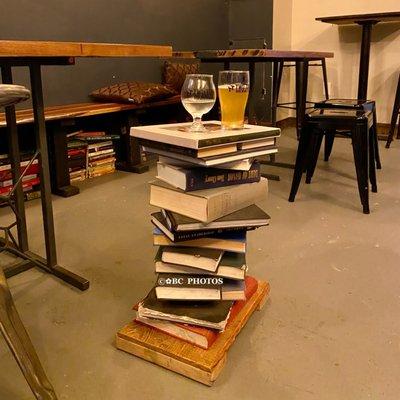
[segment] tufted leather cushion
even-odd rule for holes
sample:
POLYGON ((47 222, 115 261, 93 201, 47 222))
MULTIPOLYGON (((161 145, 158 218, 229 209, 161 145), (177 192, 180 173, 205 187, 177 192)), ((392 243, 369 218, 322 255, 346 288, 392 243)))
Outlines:
POLYGON ((168 85, 176 91, 176 93, 180 93, 187 74, 194 74, 199 73, 199 63, 177 63, 166 61, 164 67, 163 82, 168 85))
POLYGON ((133 81, 131 82, 124 82, 100 88, 92 92, 90 95, 93 99, 101 101, 112 102, 119 102, 139 104, 163 99, 175 95, 176 93, 173 89, 166 85, 159 83, 152 83, 133 81))

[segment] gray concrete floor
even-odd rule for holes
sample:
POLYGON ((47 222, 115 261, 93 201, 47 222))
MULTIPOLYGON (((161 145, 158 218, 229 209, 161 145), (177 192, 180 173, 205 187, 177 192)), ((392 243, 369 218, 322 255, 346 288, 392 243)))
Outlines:
MULTIPOLYGON (((91 290, 82 293, 37 270, 31 270, 8 280, 17 307, 60 399, 88 400, 163 399, 232 399, 317 400, 398 399, 400 391, 400 318, 399 228, 400 214, 400 144, 395 142, 389 151, 380 143, 384 170, 378 172, 379 194, 371 194, 371 215, 362 215, 357 192, 350 142, 337 138, 330 163, 319 161, 313 183, 301 186, 295 203, 287 203, 292 171, 267 167, 266 170, 281 174, 282 182, 270 182, 269 198, 260 205, 272 215, 272 226, 249 233, 248 264, 252 275, 271 282, 271 297, 266 307, 252 317, 229 352, 227 365, 212 389, 115 349, 113 343, 115 332, 132 318, 131 306, 146 294, 154 280, 152 259, 154 252, 151 241, 147 182, 154 177, 154 170, 142 175, 120 173, 81 184, 81 195, 67 199, 54 197, 54 211, 60 264, 90 279, 91 290)), ((31 399, 31 394, 4 341, 0 338, 0 399, 31 399)), ((40 202, 28 203, 28 218, 32 249, 43 254, 43 242, 40 221, 40 202)), ((286 130, 281 138, 279 160, 294 161, 296 142, 292 130, 286 130)))

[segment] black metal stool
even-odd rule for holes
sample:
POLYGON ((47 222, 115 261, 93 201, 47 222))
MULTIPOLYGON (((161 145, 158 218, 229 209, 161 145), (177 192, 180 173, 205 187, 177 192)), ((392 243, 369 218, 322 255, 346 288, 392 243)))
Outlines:
MULTIPOLYGON (((56 400, 57 396, 42 367, 39 359, 14 305, 10 291, 7 284, 3 270, 0 266, 0 329, 24 376, 36 398, 42 400, 56 400)), ((0 253, 5 251, 34 263, 36 261, 27 257, 24 253, 19 250, 19 246, 13 235, 12 230, 17 224, 19 216, 14 200, 14 193, 20 186, 23 177, 31 164, 37 155, 37 152, 16 182, 14 178, 14 185, 11 191, 8 195, 0 195, 0 202, 9 206, 16 216, 16 221, 6 226, 0 226, 0 231, 4 231, 4 239, 0 247, 0 253)), ((14 85, 0 85, 0 106, 9 106, 25 100, 29 98, 30 94, 29 90, 22 86, 14 85)))
POLYGON ((373 192, 377 192, 376 174, 375 165, 375 146, 373 124, 373 111, 338 109, 326 109, 314 109, 310 113, 306 114, 304 124, 301 131, 298 147, 295 168, 289 200, 290 202, 294 201, 299 187, 303 172, 306 171, 306 183, 310 183, 315 169, 323 136, 327 134, 333 134, 338 130, 344 130, 352 139, 352 144, 357 177, 358 187, 361 203, 365 214, 369 214, 369 185, 368 180, 370 180, 373 192))
MULTIPOLYGON (((371 100, 343 99, 329 99, 320 102, 316 102, 314 108, 346 109, 353 110, 358 110, 371 111, 373 114, 373 128, 374 132, 373 139, 375 143, 375 151, 374 155, 377 169, 381 169, 381 164, 379 152, 378 139, 377 125, 376 110, 376 106, 375 101, 371 100)), ((334 132, 325 135, 324 161, 329 161, 329 158, 332 151, 335 135, 341 132, 334 132)))
MULTIPOLYGON (((386 148, 389 148, 394 136, 395 129, 397 120, 399 119, 400 111, 400 73, 399 76, 395 98, 392 113, 390 128, 388 138, 386 144, 386 148)), ((397 137, 398 139, 400 136, 400 120, 399 123, 397 137)))

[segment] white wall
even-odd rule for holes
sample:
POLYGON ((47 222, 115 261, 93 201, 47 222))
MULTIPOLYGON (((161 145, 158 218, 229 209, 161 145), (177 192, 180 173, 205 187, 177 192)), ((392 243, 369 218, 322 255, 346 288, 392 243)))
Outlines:
MULTIPOLYGON (((338 26, 315 21, 316 17, 377 12, 400 11, 400 0, 334 0, 292 0, 291 24, 287 23, 290 27, 291 35, 290 45, 292 50, 308 50, 331 51, 335 53, 335 58, 327 59, 328 73, 328 79, 331 84, 331 97, 355 98, 357 94, 360 43, 361 39, 361 28, 357 26, 338 26)), ((400 23, 381 23, 373 28, 372 35, 368 97, 377 101, 378 113, 378 122, 389 123, 398 76, 400 72, 400 23)), ((279 27, 286 25, 288 1, 274 0, 274 17, 277 16, 275 33, 274 48, 279 50, 279 45, 287 45, 287 32, 279 27)), ((323 94, 320 68, 312 68, 310 73, 309 96, 312 100, 322 98, 323 94)), ((289 84, 293 93, 294 80, 289 84)))

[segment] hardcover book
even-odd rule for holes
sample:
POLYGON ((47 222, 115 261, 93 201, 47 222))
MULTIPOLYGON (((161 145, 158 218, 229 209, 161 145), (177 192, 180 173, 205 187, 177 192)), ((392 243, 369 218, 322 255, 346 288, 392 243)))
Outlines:
POLYGON ((225 278, 240 280, 244 280, 247 267, 244 253, 225 252, 221 259, 215 272, 206 271, 197 267, 192 267, 164 262, 161 257, 163 248, 160 247, 155 257, 155 271, 158 273, 168 273, 200 275, 203 274, 208 274, 225 278))
POLYGON ((203 270, 214 272, 216 270, 224 252, 221 250, 202 248, 188 247, 171 247, 167 246, 162 249, 161 260, 166 263, 182 265, 190 267, 199 268, 203 270))
POLYGON ((185 192, 166 183, 158 181, 151 181, 150 200, 150 204, 165 209, 178 213, 203 222, 210 222, 234 212, 262 200, 266 198, 268 190, 268 180, 262 177, 259 182, 251 183, 220 188, 200 190, 193 192, 185 192))
POLYGON ((204 124, 208 131, 203 133, 186 131, 186 129, 192 123, 185 123, 158 125, 138 126, 132 127, 130 132, 131 136, 141 139, 150 140, 193 149, 199 149, 204 147, 220 145, 230 143, 244 142, 250 140, 280 136, 280 128, 268 127, 257 125, 251 125, 245 124, 244 129, 232 130, 226 130, 222 129, 220 121, 206 121, 204 124))
POLYGON ((156 246, 178 246, 206 248, 213 249, 217 249, 234 252, 245 253, 246 249, 246 231, 244 230, 233 232, 225 232, 208 237, 185 241, 176 243, 172 241, 157 228, 153 229, 153 244, 156 246))
POLYGON ((152 214, 151 215, 151 222, 165 235, 172 241, 179 245, 178 241, 181 242, 213 236, 219 234, 255 229, 255 227, 247 226, 243 226, 241 223, 240 226, 234 226, 223 228, 214 228, 208 229, 207 226, 203 229, 199 229, 188 231, 176 231, 170 228, 171 225, 167 222, 162 212, 157 212, 152 214))
POLYGON ((219 330, 224 330, 234 301, 189 301, 185 302, 179 301, 170 301, 158 300, 154 287, 147 296, 138 306, 138 316, 160 320, 166 320, 176 322, 187 323, 193 325, 201 326, 219 330))
POLYGON ((254 162, 249 171, 236 171, 212 168, 184 168, 158 162, 157 165, 157 178, 175 187, 185 191, 190 191, 215 188, 240 184, 258 182, 260 179, 260 165, 258 162, 254 162))
MULTIPOLYGON (((239 160, 230 162, 229 162, 223 164, 219 164, 217 168, 224 169, 244 171, 248 171, 251 167, 255 159, 249 158, 239 160)), ((172 165, 185 168, 193 168, 193 163, 189 161, 185 161, 165 156, 158 155, 158 160, 165 164, 172 165)))
POLYGON ((255 228, 269 224, 270 218, 268 214, 267 214, 260 208, 257 205, 253 204, 206 224, 196 220, 168 210, 163 209, 162 213, 168 225, 169 229, 179 232, 180 231, 185 232, 185 231, 209 229, 223 229, 235 227, 241 227, 242 229, 249 228, 255 228))

